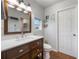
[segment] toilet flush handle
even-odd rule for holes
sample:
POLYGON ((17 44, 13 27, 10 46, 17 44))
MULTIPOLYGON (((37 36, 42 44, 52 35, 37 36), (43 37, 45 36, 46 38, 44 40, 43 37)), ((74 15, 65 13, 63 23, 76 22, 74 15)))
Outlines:
POLYGON ((76 36, 76 34, 73 34, 73 36, 76 36))

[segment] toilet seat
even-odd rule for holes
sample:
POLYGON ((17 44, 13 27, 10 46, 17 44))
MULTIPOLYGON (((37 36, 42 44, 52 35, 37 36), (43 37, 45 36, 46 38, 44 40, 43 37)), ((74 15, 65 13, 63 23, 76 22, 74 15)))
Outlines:
POLYGON ((48 44, 44 43, 44 51, 51 51, 52 47, 48 44))
POLYGON ((44 43, 44 48, 51 49, 49 48, 53 48, 48 44, 44 43))

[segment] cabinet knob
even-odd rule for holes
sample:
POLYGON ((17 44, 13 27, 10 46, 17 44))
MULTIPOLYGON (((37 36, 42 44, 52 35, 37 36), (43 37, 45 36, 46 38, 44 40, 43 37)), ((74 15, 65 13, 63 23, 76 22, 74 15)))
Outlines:
POLYGON ((20 53, 24 51, 23 49, 20 49, 19 52, 20 53))
POLYGON ((41 42, 37 42, 38 46, 40 43, 41 42))
POLYGON ((38 57, 42 56, 42 53, 40 53, 39 52, 38 57))
POLYGON ((39 52, 39 49, 37 49, 37 52, 39 52))

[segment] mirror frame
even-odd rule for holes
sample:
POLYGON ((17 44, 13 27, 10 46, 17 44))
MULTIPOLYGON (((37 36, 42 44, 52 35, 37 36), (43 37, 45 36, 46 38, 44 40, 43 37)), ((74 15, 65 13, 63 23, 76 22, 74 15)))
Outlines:
MULTIPOLYGON (((4 2, 4 34, 20 34, 21 32, 22 31, 14 32, 8 32, 8 11, 7 0, 4 0, 3 4, 4 2)), ((28 13, 30 17, 30 26, 29 24, 30 28, 29 31, 25 31, 22 33, 31 33, 31 12, 28 12, 28 13)))

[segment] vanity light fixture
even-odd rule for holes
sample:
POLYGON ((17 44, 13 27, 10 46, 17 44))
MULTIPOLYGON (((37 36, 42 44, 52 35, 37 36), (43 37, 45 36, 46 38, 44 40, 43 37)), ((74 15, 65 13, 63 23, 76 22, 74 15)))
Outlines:
POLYGON ((8 3, 14 6, 15 5, 17 5, 18 7, 19 4, 17 0, 8 0, 8 3))
POLYGON ((8 4, 10 4, 8 6, 12 8, 15 8, 16 5, 18 7, 16 8, 18 11, 22 11, 22 9, 27 10, 23 12, 26 13, 28 12, 26 11, 31 12, 32 11, 30 3, 27 4, 29 5, 25 5, 24 1, 22 0, 8 0, 8 4))
POLYGON ((19 3, 19 7, 23 8, 24 10, 26 7, 23 1, 19 3))
POLYGON ((22 9, 18 7, 19 8, 15 8, 19 11, 22 11, 22 9))
POLYGON ((19 8, 20 7, 28 11, 32 11, 31 8, 31 6, 29 2, 28 5, 25 5, 24 1, 22 0, 18 0, 19 4, 19 8))
POLYGON ((28 3, 26 11, 27 10, 28 11, 32 11, 30 3, 28 3))

